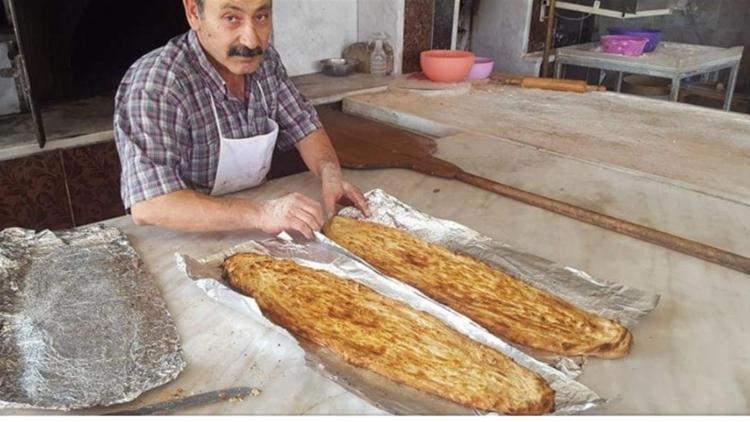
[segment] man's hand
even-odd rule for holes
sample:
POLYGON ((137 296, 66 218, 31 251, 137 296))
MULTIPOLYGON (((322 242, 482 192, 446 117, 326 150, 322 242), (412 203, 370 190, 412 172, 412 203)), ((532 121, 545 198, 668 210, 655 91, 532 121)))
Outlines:
POLYGON ((336 213, 336 203, 349 202, 357 207, 365 216, 370 217, 369 209, 365 198, 360 189, 342 179, 341 172, 337 165, 330 164, 323 167, 321 172, 322 192, 322 196, 325 213, 327 219, 333 217, 336 213))
POLYGON ((322 198, 326 219, 333 217, 336 213, 336 203, 354 204, 365 216, 369 217, 370 213, 365 199, 362 193, 358 188, 343 180, 339 163, 336 153, 324 128, 314 132, 301 141, 297 143, 296 147, 308 168, 322 180, 322 198))
POLYGON ((286 230, 293 230, 298 232, 305 236, 305 238, 310 239, 314 238, 314 232, 320 230, 324 223, 323 212, 319 203, 301 194, 295 193, 277 199, 263 202, 261 206, 260 221, 260 227, 264 232, 274 235, 286 230))

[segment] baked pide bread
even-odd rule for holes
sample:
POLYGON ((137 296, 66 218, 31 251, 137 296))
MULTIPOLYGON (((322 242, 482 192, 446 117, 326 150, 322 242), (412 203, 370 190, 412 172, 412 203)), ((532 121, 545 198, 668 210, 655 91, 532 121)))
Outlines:
POLYGON ((373 371, 391 380, 472 408, 509 414, 543 414, 554 411, 555 393, 539 375, 518 364, 502 353, 473 341, 450 328, 434 317, 398 301, 386 297, 356 282, 340 278, 324 271, 314 270, 287 260, 249 253, 233 255, 224 262, 225 277, 238 290, 254 298, 266 317, 295 335, 331 350, 351 364, 373 371))
POLYGON ((325 235, 387 275, 409 284, 435 300, 467 316, 494 334, 511 342, 530 349, 567 356, 593 356, 603 358, 619 358, 628 354, 632 343, 632 335, 626 328, 619 324, 580 309, 552 295, 523 282, 471 257, 455 253, 443 247, 423 241, 403 231, 374 223, 334 216, 323 229, 325 235))

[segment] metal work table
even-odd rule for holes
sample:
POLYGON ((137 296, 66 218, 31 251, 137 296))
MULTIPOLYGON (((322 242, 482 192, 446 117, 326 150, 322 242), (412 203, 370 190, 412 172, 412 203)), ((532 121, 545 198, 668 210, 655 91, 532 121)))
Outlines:
POLYGON ((725 48, 666 42, 662 42, 656 51, 637 57, 632 57, 602 52, 599 43, 591 43, 559 48, 556 53, 555 78, 563 77, 563 65, 573 65, 619 72, 617 91, 621 91, 623 73, 639 74, 672 79, 670 100, 677 102, 682 79, 698 75, 707 75, 712 72, 731 68, 725 99, 724 109, 730 111, 744 47, 725 48))

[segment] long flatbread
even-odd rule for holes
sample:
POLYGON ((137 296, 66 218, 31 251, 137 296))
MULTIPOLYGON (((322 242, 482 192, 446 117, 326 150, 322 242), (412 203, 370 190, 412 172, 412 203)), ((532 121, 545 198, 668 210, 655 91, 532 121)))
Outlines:
POLYGON ((324 234, 385 274, 411 285, 433 299, 450 307, 474 320, 494 334, 516 344, 534 350, 554 353, 565 356, 592 356, 604 358, 619 358, 628 354, 632 343, 632 335, 626 328, 619 324, 580 309, 556 297, 523 282, 471 257, 455 253, 443 247, 423 241, 403 231, 374 223, 335 216, 323 229, 324 234))
POLYGON ((234 287, 255 299, 265 316, 296 335, 331 350, 353 365, 371 370, 394 381, 472 408, 509 414, 543 414, 554 411, 554 392, 541 377, 498 351, 473 341, 450 328, 431 315, 384 296, 359 283, 337 277, 329 273, 300 266, 292 261, 244 252, 228 258, 224 264, 225 276, 234 287))

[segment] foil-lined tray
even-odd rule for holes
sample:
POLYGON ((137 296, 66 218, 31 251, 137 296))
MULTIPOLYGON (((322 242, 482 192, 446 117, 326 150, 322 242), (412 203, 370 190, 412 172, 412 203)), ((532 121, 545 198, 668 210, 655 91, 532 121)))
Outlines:
POLYGON ((137 253, 130 245, 125 235, 115 228, 99 226, 58 232, 25 230, 16 228, 0 231, 0 408, 34 408, 54 410, 71 410, 129 402, 144 392, 175 379, 186 365, 177 330, 158 289, 137 253))
POLYGON ((228 257, 240 252, 252 252, 279 258, 290 259, 303 266, 326 271, 338 276, 359 282, 386 296, 403 302, 415 308, 435 316, 450 327, 476 341, 498 350, 522 365, 541 375, 556 392, 556 414, 575 414, 594 407, 605 402, 596 393, 558 370, 514 348, 464 316, 428 298, 415 289, 397 280, 384 276, 322 235, 317 232, 315 242, 297 243, 284 233, 276 238, 256 242, 251 241, 222 251, 216 254, 200 259, 177 254, 177 267, 197 284, 207 295, 265 325, 281 332, 295 340, 304 351, 308 365, 377 407, 394 414, 476 414, 480 412, 393 382, 372 372, 355 367, 324 348, 320 348, 293 335, 265 318, 254 299, 232 289, 223 278, 222 263, 228 257))
MULTIPOLYGON (((372 214, 368 219, 354 207, 345 208, 338 213, 342 216, 374 222, 406 231, 418 238, 479 259, 533 286, 555 295, 578 307, 608 319, 617 321, 630 329, 657 306, 660 296, 637 289, 594 278, 582 270, 560 265, 549 260, 517 250, 456 222, 436 218, 415 209, 379 189, 365 193, 372 214)), ((530 350, 514 346, 553 366, 574 378, 580 375, 586 359, 576 359, 530 350)))

